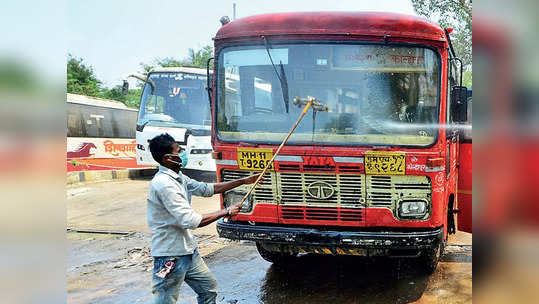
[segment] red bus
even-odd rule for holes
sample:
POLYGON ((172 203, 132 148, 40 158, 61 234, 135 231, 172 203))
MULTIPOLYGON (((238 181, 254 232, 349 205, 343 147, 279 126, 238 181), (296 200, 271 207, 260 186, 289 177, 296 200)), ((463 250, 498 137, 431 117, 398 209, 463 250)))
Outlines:
MULTIPOLYGON (((219 181, 233 180, 262 170, 302 111, 290 101, 295 98, 314 97, 329 108, 328 112, 311 111, 300 123, 264 178, 237 216, 218 222, 217 229, 222 238, 255 241, 262 258, 275 263, 288 261, 300 253, 346 255, 416 257, 424 260, 425 270, 434 271, 449 235, 457 230, 457 215, 459 228, 471 232, 471 115, 466 88, 460 84, 462 69, 450 43, 449 31, 421 17, 386 13, 340 12, 310 12, 257 15, 224 23, 215 36, 215 60, 212 86, 212 142, 219 181)), ((224 207, 240 201, 248 190, 248 186, 225 193, 220 200, 224 207)))

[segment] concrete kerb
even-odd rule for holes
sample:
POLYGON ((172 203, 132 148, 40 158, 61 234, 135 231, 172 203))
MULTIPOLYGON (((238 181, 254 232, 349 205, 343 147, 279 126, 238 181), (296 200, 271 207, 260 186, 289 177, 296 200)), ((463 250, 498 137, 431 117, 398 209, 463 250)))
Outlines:
POLYGON ((71 185, 81 183, 86 183, 108 181, 130 179, 136 179, 148 177, 153 176, 157 172, 157 168, 144 168, 142 169, 132 169, 110 170, 83 171, 71 172, 67 172, 66 184, 71 185))

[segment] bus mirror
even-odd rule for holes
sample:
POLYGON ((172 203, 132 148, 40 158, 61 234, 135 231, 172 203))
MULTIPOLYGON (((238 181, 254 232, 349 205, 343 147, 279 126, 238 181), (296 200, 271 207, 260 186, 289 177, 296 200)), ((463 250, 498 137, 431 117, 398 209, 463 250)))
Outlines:
POLYGON ((451 114, 453 122, 467 122, 467 100, 468 92, 466 86, 453 86, 451 93, 451 114))
POLYGON ((123 80, 122 90, 122 94, 125 95, 127 95, 129 90, 129 84, 127 80, 123 80))

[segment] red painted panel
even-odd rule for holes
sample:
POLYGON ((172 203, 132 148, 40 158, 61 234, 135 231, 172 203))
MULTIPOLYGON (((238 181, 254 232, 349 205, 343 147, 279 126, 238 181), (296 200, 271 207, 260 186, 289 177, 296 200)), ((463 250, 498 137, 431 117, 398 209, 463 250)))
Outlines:
POLYGON ((243 221, 251 221, 263 223, 278 223, 278 209, 276 204, 256 204, 254 208, 252 213, 247 215, 245 214, 239 214, 231 218, 234 220, 243 221))
POLYGON ((459 153, 459 174, 458 179, 457 202, 457 207, 460 211, 458 215, 458 230, 472 233, 472 143, 461 143, 459 153))
POLYGON ((406 228, 424 228, 428 227, 430 228, 442 226, 442 222, 438 213, 433 213, 430 219, 422 221, 416 221, 412 220, 400 221, 394 217, 392 211, 386 208, 366 208, 366 214, 365 227, 392 227, 399 228, 397 227, 406 228))
POLYGON ((320 35, 329 34, 354 35, 378 36, 404 37, 442 41, 446 40, 443 29, 438 25, 424 18, 410 15, 391 13, 359 12, 290 12, 286 13, 267 14, 245 17, 229 23, 221 27, 217 33, 215 39, 219 39, 268 35, 295 35, 316 34, 320 35))

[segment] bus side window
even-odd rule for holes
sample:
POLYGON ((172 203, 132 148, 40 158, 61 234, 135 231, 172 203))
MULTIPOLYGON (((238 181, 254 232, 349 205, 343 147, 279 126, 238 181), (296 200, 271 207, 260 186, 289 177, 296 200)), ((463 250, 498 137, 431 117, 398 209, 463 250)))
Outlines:
POLYGON ((83 137, 87 136, 86 133, 86 128, 84 119, 81 113, 76 113, 68 112, 67 119, 67 137, 83 137))
MULTIPOLYGON (((455 67, 452 60, 448 60, 448 73, 447 86, 446 117, 447 121, 446 125, 453 125, 453 118, 451 114, 451 91, 452 87, 457 85, 457 82, 455 78, 456 72, 455 67)), ((446 165, 445 163, 446 171, 446 179, 449 179, 451 172, 450 160, 451 158, 451 145, 449 140, 446 145, 446 165)), ((452 128, 448 128, 446 131, 446 139, 448 139, 451 135, 449 130, 452 128)))
POLYGON ((467 102, 467 120, 465 126, 464 132, 462 133, 463 135, 463 139, 466 141, 472 141, 472 101, 471 92, 469 89, 469 96, 467 102))
POLYGON ((448 125, 453 123, 453 117, 452 119, 450 108, 451 110, 451 91, 452 87, 457 85, 457 81, 455 77, 456 73, 455 67, 453 61, 449 60, 448 63, 448 75, 447 86, 447 90, 446 115, 447 123, 448 125))

